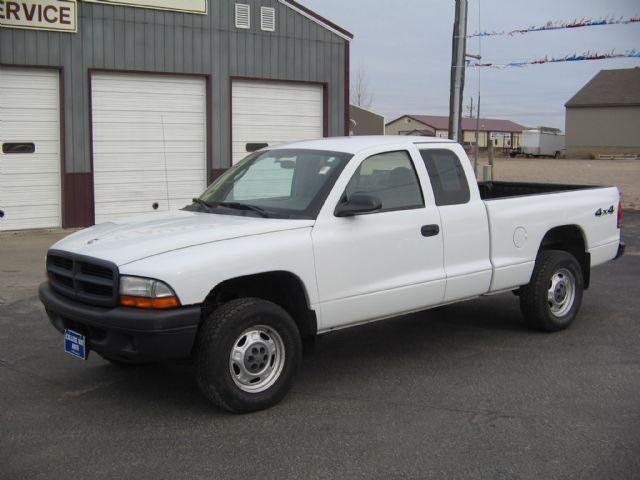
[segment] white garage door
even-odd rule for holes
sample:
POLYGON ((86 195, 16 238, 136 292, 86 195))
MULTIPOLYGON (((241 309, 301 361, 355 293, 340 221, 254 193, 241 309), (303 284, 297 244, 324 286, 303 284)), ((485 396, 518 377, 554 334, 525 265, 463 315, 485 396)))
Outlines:
POLYGON ((0 221, 0 230, 11 230, 35 228, 52 228, 61 226, 60 113, 59 74, 54 70, 12 68, 0 67, 0 157, 0 209, 6 213, 0 221), (31 153, 8 153, 12 151, 22 150, 32 143, 36 149, 31 153))
POLYGON ((323 86, 317 85, 264 81, 253 81, 235 80, 232 85, 232 114, 233 164, 247 156, 247 143, 266 143, 270 145, 289 142, 323 137, 323 86))
POLYGON ((95 222, 99 223, 136 214, 177 210, 191 203, 191 199, 200 195, 206 187, 206 87, 204 78, 156 75, 101 73, 92 75, 93 168, 94 180, 95 222))

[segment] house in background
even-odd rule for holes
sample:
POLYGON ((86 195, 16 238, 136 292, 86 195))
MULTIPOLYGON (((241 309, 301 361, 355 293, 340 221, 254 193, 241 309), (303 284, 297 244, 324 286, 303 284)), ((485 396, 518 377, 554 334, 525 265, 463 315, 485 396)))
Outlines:
POLYGON ((350 104, 350 135, 354 136, 371 135, 385 135, 385 118, 381 115, 356 105, 350 104))
MULTIPOLYGON (((448 137, 449 116, 417 115, 404 115, 386 124, 386 131, 387 135, 414 135, 435 136, 444 138, 448 137)), ((525 127, 509 120, 491 119, 480 119, 479 136, 478 144, 482 148, 486 148, 489 141, 493 142, 494 147, 503 148, 514 148, 520 146, 521 135, 525 127)), ((462 118, 463 139, 464 143, 475 143, 475 137, 477 120, 473 118, 462 118)))
POLYGON ((628 69, 602 70, 565 104, 566 110, 566 132, 567 156, 586 157, 595 157, 599 155, 640 155, 640 67, 628 69))

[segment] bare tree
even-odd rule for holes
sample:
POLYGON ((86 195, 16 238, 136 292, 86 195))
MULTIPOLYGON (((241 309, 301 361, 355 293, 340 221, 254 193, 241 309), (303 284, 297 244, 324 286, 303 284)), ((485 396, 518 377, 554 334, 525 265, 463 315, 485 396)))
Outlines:
POLYGON ((374 97, 373 93, 371 89, 369 77, 366 71, 363 67, 359 67, 352 76, 351 81, 351 103, 362 108, 369 109, 373 103, 374 97))

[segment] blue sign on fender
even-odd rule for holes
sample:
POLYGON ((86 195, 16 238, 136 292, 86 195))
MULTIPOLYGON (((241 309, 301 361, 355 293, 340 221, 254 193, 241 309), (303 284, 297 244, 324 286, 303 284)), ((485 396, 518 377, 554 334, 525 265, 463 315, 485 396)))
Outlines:
POLYGON ((86 347, 86 337, 74 331, 69 329, 65 329, 65 351, 73 356, 86 360, 88 351, 86 347))

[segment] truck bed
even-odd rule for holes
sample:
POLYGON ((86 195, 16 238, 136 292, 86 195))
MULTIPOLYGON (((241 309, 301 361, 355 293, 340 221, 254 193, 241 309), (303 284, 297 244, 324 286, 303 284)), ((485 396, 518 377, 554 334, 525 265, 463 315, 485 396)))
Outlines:
POLYGON ((486 182, 477 182, 482 200, 491 200, 515 197, 548 194, 588 189, 601 188, 596 186, 556 184, 535 183, 515 182, 509 182, 490 181, 486 182))

